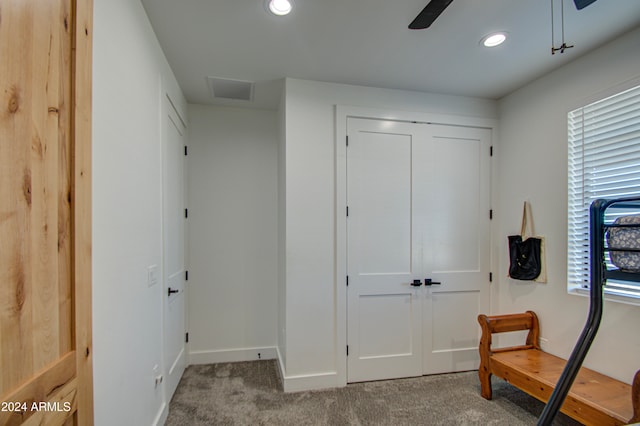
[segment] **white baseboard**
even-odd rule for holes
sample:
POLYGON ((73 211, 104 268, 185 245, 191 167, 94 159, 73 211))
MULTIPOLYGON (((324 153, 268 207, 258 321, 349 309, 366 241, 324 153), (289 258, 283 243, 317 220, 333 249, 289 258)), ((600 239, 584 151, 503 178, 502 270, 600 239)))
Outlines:
POLYGON ((337 372, 331 372, 311 374, 288 376, 285 368, 281 354, 278 347, 276 347, 277 360, 277 364, 279 371, 279 376, 284 392, 294 392, 332 388, 345 386, 338 383, 338 377, 337 372))
POLYGON ((168 412, 169 404, 167 403, 163 403, 154 420, 152 424, 154 426, 161 426, 165 424, 168 416, 168 412))
POLYGON ((337 372, 326 372, 328 373, 323 373, 289 376, 284 376, 283 385, 284 392, 294 392, 324 389, 338 387, 337 382, 337 372))
POLYGON ((190 365, 195 364, 208 364, 230 362, 237 362, 257 360, 273 359, 277 359, 276 348, 274 347, 260 347, 258 348, 246 348, 222 350, 204 351, 197 351, 189 352, 188 360, 190 365))
POLYGON ((278 377, 282 389, 284 389, 285 368, 284 364, 284 360, 279 349, 279 346, 276 346, 277 364, 278 370, 277 368, 278 377))

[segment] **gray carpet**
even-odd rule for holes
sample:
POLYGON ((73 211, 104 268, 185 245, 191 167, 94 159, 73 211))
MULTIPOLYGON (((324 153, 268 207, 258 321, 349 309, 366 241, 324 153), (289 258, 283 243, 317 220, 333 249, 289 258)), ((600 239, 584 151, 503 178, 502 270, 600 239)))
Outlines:
MULTIPOLYGON (((284 393, 281 389, 274 360, 191 366, 187 368, 170 405, 166 426, 230 425, 425 425, 534 425, 544 405, 500 379, 493 378, 493 401, 487 401, 480 396, 480 388, 476 372, 455 373, 415 378, 352 384, 344 388, 293 393, 284 393)), ((565 426, 580 425, 560 413, 554 424, 565 426)))

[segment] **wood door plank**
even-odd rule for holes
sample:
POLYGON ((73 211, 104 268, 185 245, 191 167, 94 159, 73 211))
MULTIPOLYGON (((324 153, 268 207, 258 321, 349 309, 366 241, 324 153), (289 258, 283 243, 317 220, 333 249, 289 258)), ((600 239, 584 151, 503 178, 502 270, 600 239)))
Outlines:
POLYGON ((0 158, 2 162, 0 169, 0 239, 2 246, 0 261, 0 366, 0 395, 18 385, 32 373, 34 351, 31 344, 24 338, 32 333, 32 272, 29 264, 31 257, 31 231, 32 179, 29 161, 31 148, 29 143, 32 133, 31 121, 32 93, 29 77, 32 71, 31 56, 24 53, 31 51, 30 31, 33 26, 33 11, 26 5, 15 2, 3 6, 0 27, 0 57, 13 59, 9 61, 0 61, 0 92, 2 96, 0 118, 0 158))
POLYGON ((32 57, 32 65, 30 86, 33 93, 32 100, 31 119, 33 128, 29 164, 32 186, 31 232, 32 246, 31 258, 33 295, 33 330, 32 334, 33 346, 38 348, 34 353, 33 371, 38 371, 59 357, 58 298, 57 214, 58 160, 58 145, 61 138, 57 121, 57 115, 49 113, 49 105, 59 103, 59 85, 61 45, 58 29, 62 25, 57 18, 61 0, 40 4, 34 16, 34 26, 31 32, 33 46, 30 50, 32 57))
POLYGON ((58 145, 58 214, 57 242, 58 254, 58 292, 59 330, 67 331, 59 335, 59 353, 66 353, 73 349, 73 308, 72 267, 71 263, 72 249, 71 233, 72 199, 71 191, 72 179, 72 130, 71 126, 72 86, 72 38, 73 34, 72 9, 71 2, 66 1, 61 3, 58 20, 63 23, 59 28, 61 42, 60 67, 62 71, 59 77, 59 89, 62 96, 58 99, 58 104, 49 103, 49 112, 52 117, 57 116, 58 127, 61 138, 58 145))
POLYGON ((74 378, 60 389, 47 401, 42 405, 39 406, 39 411, 36 412, 23 423, 24 426, 60 426, 65 424, 73 413, 77 408, 77 388, 78 384, 77 378, 74 378))
MULTIPOLYGON (((11 392, 0 396, 0 401, 23 402, 30 408, 35 401, 37 403, 50 400, 55 397, 56 393, 72 381, 76 375, 75 365, 76 359, 76 354, 73 350, 61 358, 53 364, 48 366, 34 376, 30 380, 11 392)), ((30 411, 22 412, 6 412, 0 412, 0 425, 7 425, 20 424, 35 413, 30 411)))

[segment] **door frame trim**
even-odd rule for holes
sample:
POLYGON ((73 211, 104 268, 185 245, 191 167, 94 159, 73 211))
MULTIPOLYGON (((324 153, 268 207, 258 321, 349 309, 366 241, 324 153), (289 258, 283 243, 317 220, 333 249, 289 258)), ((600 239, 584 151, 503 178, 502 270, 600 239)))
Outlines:
POLYGON ((73 239, 72 252, 72 274, 74 298, 76 371, 78 381, 77 390, 77 424, 94 425, 93 376, 92 298, 92 193, 92 78, 93 0, 75 0, 71 2, 73 8, 72 61, 72 114, 71 132, 73 150, 72 171, 72 191, 73 195, 72 214, 73 239))
MULTIPOLYGON (((335 332, 336 340, 336 386, 346 386, 347 382, 347 296, 346 278, 347 274, 347 220, 346 213, 347 201, 346 197, 347 187, 347 148, 346 143, 348 118, 355 118, 384 120, 483 128, 491 130, 492 134, 492 145, 497 142, 496 130, 498 125, 498 119, 493 119, 460 115, 391 110, 343 105, 335 105, 335 213, 335 250, 336 260, 334 281, 336 288, 336 316, 335 320, 336 328, 335 332)), ((494 176, 492 163, 490 173, 490 193, 491 205, 495 204, 493 198, 494 176)), ((495 270, 494 259, 491 253, 491 269, 495 270)))

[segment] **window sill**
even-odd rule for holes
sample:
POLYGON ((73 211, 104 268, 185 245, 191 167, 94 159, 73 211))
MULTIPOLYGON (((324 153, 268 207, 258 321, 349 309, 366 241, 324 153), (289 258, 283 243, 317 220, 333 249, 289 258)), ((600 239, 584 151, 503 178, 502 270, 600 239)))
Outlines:
MULTIPOLYGON (((614 302, 626 304, 631 305, 640 306, 640 295, 630 294, 620 291, 605 289, 604 292, 604 300, 614 302)), ((568 293, 584 297, 590 297, 590 290, 586 288, 582 288, 574 286, 568 288, 568 293)))

